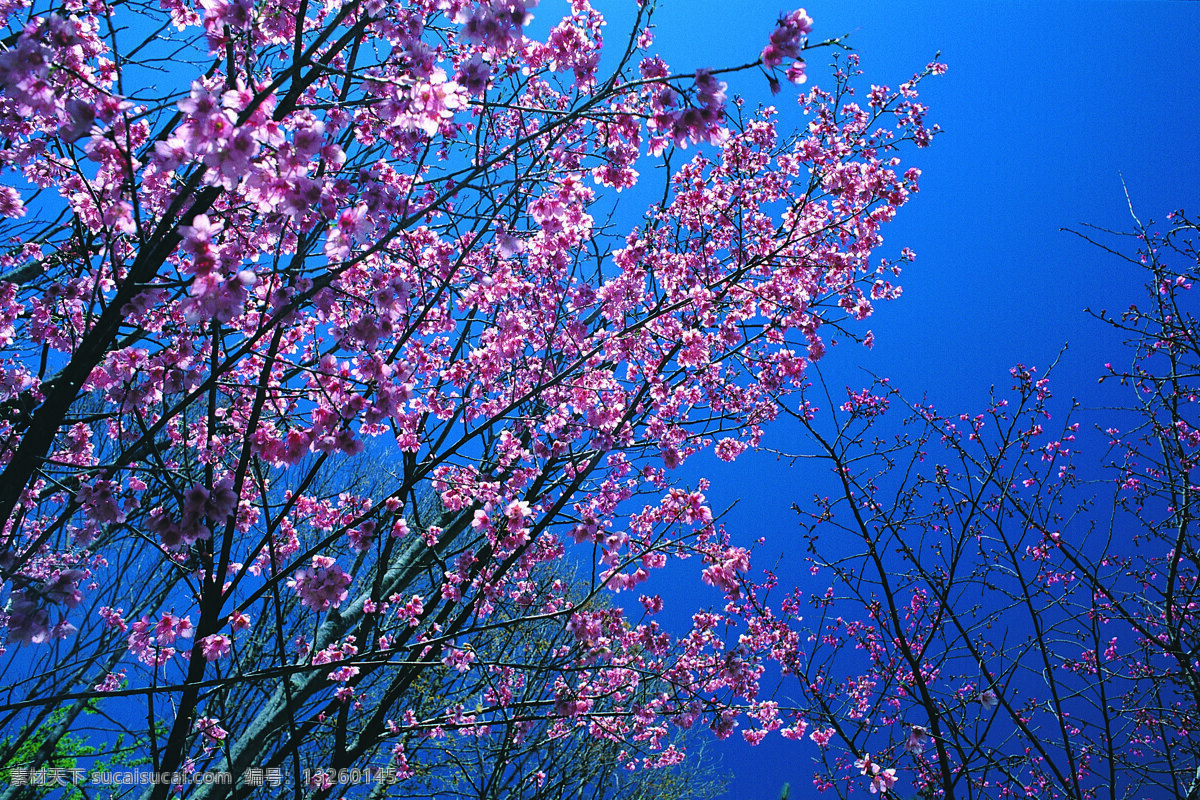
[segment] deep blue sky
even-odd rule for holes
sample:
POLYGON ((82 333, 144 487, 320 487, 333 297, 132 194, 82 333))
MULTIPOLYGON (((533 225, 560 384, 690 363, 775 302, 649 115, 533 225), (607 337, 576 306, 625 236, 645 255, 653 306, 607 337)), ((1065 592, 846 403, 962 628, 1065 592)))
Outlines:
MULTIPOLYGON (((945 132, 930 149, 908 155, 924 171, 920 192, 885 233, 887 251, 913 246, 919 259, 902 277, 902 301, 881 308, 871 323, 879 342, 865 363, 911 389, 917 383, 942 403, 978 405, 992 380, 1002 380, 1012 362, 1045 363, 1068 341, 1072 349, 1066 365, 1092 376, 1105 350, 1088 350, 1098 331, 1081 309, 1126 304, 1132 276, 1060 228, 1087 222, 1127 231, 1130 222, 1121 183, 1123 177, 1140 216, 1161 219, 1166 211, 1193 203, 1200 168, 1198 87, 1200 76, 1200 5, 1187 2, 1069 2, 985 3, 840 1, 807 6, 816 23, 813 39, 852 32, 848 42, 861 54, 865 82, 897 85, 941 51, 950 72, 923 84, 922 97, 945 132)), ((759 49, 781 8, 775 1, 732 4, 718 0, 665 1, 658 16, 658 46, 675 67, 733 62, 759 49)), ((731 83, 749 97, 765 96, 761 82, 746 74, 731 83)), ((809 67, 818 86, 826 52, 818 50, 809 67)))
MULTIPOLYGON (((1140 275, 1061 229, 1089 223, 1122 231, 1131 227, 1122 178, 1139 216, 1159 220, 1176 207, 1197 208, 1200 53, 1200 2, 963 2, 959 0, 839 0, 806 5, 816 24, 813 40, 852 32, 847 42, 861 55, 865 83, 901 83, 940 52, 949 73, 923 84, 921 95, 944 132, 928 150, 906 154, 923 172, 920 192, 885 231, 884 256, 911 245, 918 258, 902 275, 902 299, 879 307, 869 324, 878 338, 873 352, 852 345, 833 350, 822 365, 833 386, 866 383, 856 373, 859 366, 890 376, 907 395, 926 396, 944 412, 982 411, 991 384, 1007 386, 1008 368, 1018 362, 1044 366, 1069 344, 1055 377, 1056 394, 1099 406, 1096 379, 1105 360, 1123 360, 1113 334, 1084 313, 1084 307, 1121 309, 1137 298, 1140 275)), ((677 71, 741 63, 755 58, 783 7, 777 1, 663 0, 656 16, 658 50, 677 71)), ((727 525, 746 539, 768 537, 762 557, 788 553, 796 527, 790 505, 807 497, 800 475, 765 456, 747 454, 730 469, 719 469, 710 497, 718 508, 738 499, 727 525)), ((788 780, 796 797, 810 794, 812 744, 771 739, 753 750, 736 738, 718 748, 736 777, 728 798, 771 800, 788 780)), ((772 102, 762 78, 748 74, 731 78, 729 88, 753 101, 772 102)), ((626 3, 595 0, 616 35, 626 3)), ((808 64, 812 82, 822 85, 829 53, 818 50, 808 64)), ((784 450, 800 443, 784 426, 775 428, 767 444, 784 450)), ((774 102, 794 124, 801 120, 786 89, 774 102)), ((680 587, 676 605, 693 604, 690 587, 680 587)), ((793 580, 804 581, 798 555, 794 564, 793 580)), ((653 587, 669 597, 670 586, 653 587)))

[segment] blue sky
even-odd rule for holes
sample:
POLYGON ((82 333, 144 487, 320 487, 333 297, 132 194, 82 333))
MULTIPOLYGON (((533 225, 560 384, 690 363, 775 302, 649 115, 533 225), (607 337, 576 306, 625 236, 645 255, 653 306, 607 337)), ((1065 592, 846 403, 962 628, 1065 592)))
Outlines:
MULTIPOLYGON (((922 97, 945 132, 929 150, 907 154, 923 171, 921 190, 885 233, 887 251, 913 246, 919 259, 903 276, 904 299, 881 308, 871 323, 879 342, 864 364, 914 389, 914 381, 941 403, 976 405, 984 399, 989 381, 1002 380, 1012 362, 1047 363, 1067 341, 1072 348, 1064 367, 1091 377, 1105 349, 1081 309, 1125 304, 1136 278, 1060 228, 1088 223, 1126 230, 1130 221, 1121 183, 1123 177, 1139 215, 1157 219, 1194 198, 1200 162, 1195 136, 1200 116, 1196 96, 1200 67, 1200 6, 1186 2, 1050 2, 1026 3, 884 2, 843 1, 807 6, 816 23, 813 39, 853 32, 847 41, 861 54, 867 83, 899 84, 940 51, 950 72, 923 85, 922 97)), ((658 17, 657 45, 676 68, 734 61, 760 46, 780 9, 775 2, 740 3, 737 18, 729 19, 730 4, 713 0, 665 1, 658 17)), ((751 98, 767 95, 759 80, 745 74, 731 84, 751 98)), ((809 68, 819 85, 826 52, 818 50, 809 68)))
MULTIPOLYGON (((1062 229, 1087 223, 1122 231, 1132 227, 1123 183, 1140 218, 1161 220, 1170 209, 1197 207, 1200 52, 1200 2, 978 2, 839 0, 805 6, 815 21, 814 40, 851 32, 848 42, 861 56, 865 83, 901 83, 940 52, 949 73, 921 86, 932 119, 946 130, 928 150, 905 154, 923 173, 920 192, 885 231, 884 256, 910 245, 918 256, 902 277, 902 299, 879 306, 870 324, 878 339, 872 352, 854 345, 834 349, 821 366, 833 386, 867 383, 858 368, 889 376, 906 395, 927 397, 944 412, 981 411, 992 384, 1007 386, 1008 368, 1018 362, 1045 367, 1068 345, 1053 381, 1060 401, 1077 396, 1086 405, 1101 405, 1096 379, 1105 360, 1122 360, 1114 334, 1085 314, 1083 309, 1122 309, 1138 297, 1140 275, 1062 229)), ((784 7, 774 1, 662 0, 655 47, 677 71, 753 60, 784 7)), ((796 526, 790 504, 807 497, 799 475, 764 455, 749 454, 718 474, 709 495, 718 509, 738 500, 727 526, 747 539, 768 536, 762 565, 789 549, 796 526)), ((794 797, 809 795, 811 746, 771 738, 754 750, 736 738, 718 748, 735 777, 728 797, 749 800, 776 798, 783 783, 790 780, 794 797)), ((730 78, 730 89, 754 101, 771 101, 763 79, 750 73, 730 78)), ((817 51, 808 67, 813 82, 825 85, 827 51, 817 51)), ((767 444, 785 450, 798 442, 785 427, 776 427, 767 444)), ((785 90, 775 101, 793 125, 801 120, 785 90)), ((619 30, 618 3, 594 3, 610 16, 610 35, 619 30)), ((782 572, 804 581, 798 557, 782 572)))

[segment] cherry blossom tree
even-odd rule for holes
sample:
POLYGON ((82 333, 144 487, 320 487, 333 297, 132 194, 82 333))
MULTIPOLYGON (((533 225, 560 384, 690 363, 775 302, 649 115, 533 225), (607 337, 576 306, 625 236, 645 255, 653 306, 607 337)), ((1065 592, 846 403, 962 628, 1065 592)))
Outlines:
POLYGON ((810 636, 793 663, 811 740, 819 747, 814 783, 820 790, 969 798, 1050 797, 1061 798, 1200 797, 1200 621, 1196 616, 1200 559, 1195 528, 1200 342, 1194 286, 1200 265, 1196 224, 1180 212, 1168 215, 1164 233, 1138 221, 1131 235, 1087 229, 1079 234, 1146 275, 1146 296, 1123 312, 1093 314, 1125 339, 1124 357, 1104 366, 1098 403, 1065 403, 1052 398, 1050 375, 1022 365, 1011 369, 1011 388, 997 393, 982 414, 943 416, 925 404, 908 402, 885 378, 843 394, 817 380, 789 407, 833 472, 829 488, 797 507, 808 540, 813 573, 827 590, 789 596, 783 603, 795 622, 802 614, 810 636), (907 415, 903 426, 885 422, 898 413, 907 415))
MULTIPOLYGON (((832 332, 870 343, 871 304, 894 297, 900 264, 873 256, 883 226, 917 187, 918 171, 900 169, 899 147, 930 143, 917 80, 856 95, 857 58, 842 57, 829 86, 798 95, 807 127, 780 131, 774 108, 751 109, 730 97, 726 79, 803 83, 812 21, 802 10, 785 14, 743 66, 676 72, 652 53, 652 6, 640 3, 627 35, 605 50, 604 17, 583 0, 537 37, 531 35, 532 0, 134 2, 13 0, 0 6, 8 30, 0 57, 4 246, 0 261, 0 572, 6 596, 0 726, 39 738, 36 770, 91 703, 104 714, 99 739, 127 730, 159 774, 230 770, 244 793, 249 769, 282 768, 297 796, 345 791, 322 770, 389 769, 408 782, 440 736, 487 740, 505 771, 529 736, 608 743, 621 767, 671 766, 682 758, 673 731, 704 725, 727 737, 748 713, 758 737, 786 722, 757 684, 765 661, 789 657, 795 638, 779 620, 744 603, 737 576, 749 568, 748 553, 716 524, 703 482, 678 486, 676 467, 705 449, 728 461, 756 445, 832 332), (697 613, 692 631, 669 634, 652 619, 662 606, 650 573, 688 555, 722 609, 697 613), (643 585, 640 616, 594 600, 643 585), (613 217, 620 192, 648 206, 638 222, 613 217), (568 634, 549 650, 532 645, 536 622, 568 634), (556 578, 558 562, 582 564, 577 582, 556 578)), ((227 785, 149 786, 148 797, 228 795, 227 785)))

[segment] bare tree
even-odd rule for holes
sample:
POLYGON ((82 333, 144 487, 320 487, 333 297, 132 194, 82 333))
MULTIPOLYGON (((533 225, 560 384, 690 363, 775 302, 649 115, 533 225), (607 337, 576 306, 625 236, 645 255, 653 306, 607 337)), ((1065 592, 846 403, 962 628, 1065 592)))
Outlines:
POLYGON ((1118 316, 1101 311, 1094 316, 1124 335, 1127 366, 1108 365, 1101 384, 1119 383, 1133 401, 1121 409, 1052 401, 1050 377, 1024 365, 1013 368, 1011 386, 978 415, 943 416, 927 405, 907 401, 885 378, 843 395, 818 380, 792 411, 834 473, 832 484, 796 509, 803 522, 814 567, 830 581, 828 592, 788 599, 793 614, 803 613, 812 635, 793 667, 807 707, 810 736, 822 749, 815 782, 842 795, 861 788, 930 797, 1020 797, 1111 798, 1200 796, 1200 630, 1196 614, 1200 554, 1194 526, 1200 422, 1200 348, 1193 285, 1197 277, 1196 225, 1180 212, 1169 216, 1165 233, 1141 223, 1127 236, 1089 229, 1079 234, 1146 274, 1146 296, 1118 316), (814 416, 810 402, 834 409, 832 416, 814 416), (906 412, 903 426, 881 422, 906 412))

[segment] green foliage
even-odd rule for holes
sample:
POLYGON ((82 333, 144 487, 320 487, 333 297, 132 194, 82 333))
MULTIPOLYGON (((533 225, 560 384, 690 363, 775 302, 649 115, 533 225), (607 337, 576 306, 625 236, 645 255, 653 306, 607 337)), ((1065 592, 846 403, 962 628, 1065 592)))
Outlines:
MULTIPOLYGON (((37 727, 30 736, 28 725, 15 737, 6 737, 0 741, 0 752, 10 751, 16 742, 20 743, 10 757, 0 764, 0 784, 12 785, 13 769, 23 767, 38 770, 62 770, 68 786, 40 785, 28 785, 26 796, 45 797, 57 792, 63 800, 88 800, 96 795, 84 791, 91 776, 101 772, 126 771, 151 763, 148 756, 135 756, 139 749, 126 743, 126 735, 120 734, 114 740, 101 746, 73 733, 65 733, 53 743, 51 752, 43 763, 39 763, 39 753, 69 713, 68 707, 60 707, 51 712, 37 727), (71 781, 72 774, 79 775, 82 770, 83 782, 74 786, 71 781)), ((87 715, 96 714, 96 700, 87 702, 82 713, 87 715)), ((160 721, 156 726, 160 736, 166 733, 165 726, 160 721)))
MULTIPOLYGON (((32 735, 28 735, 29 727, 23 728, 21 734, 15 738, 5 737, 0 744, 0 749, 8 751, 16 740, 22 742, 8 760, 0 768, 0 782, 12 784, 12 771, 14 767, 31 766, 35 764, 39 753, 55 729, 61 724, 68 714, 67 707, 60 707, 51 712, 32 735)), ((59 737, 43 767, 47 769, 59 768, 69 770, 80 769, 78 758, 91 757, 101 754, 99 748, 92 746, 85 739, 69 733, 59 737)), ((50 786, 30 786, 30 791, 39 797, 48 795, 56 789, 50 786)), ((83 800, 83 795, 77 788, 70 788, 65 796, 69 798, 83 800)), ((94 713, 93 704, 88 704, 83 713, 94 713)))

